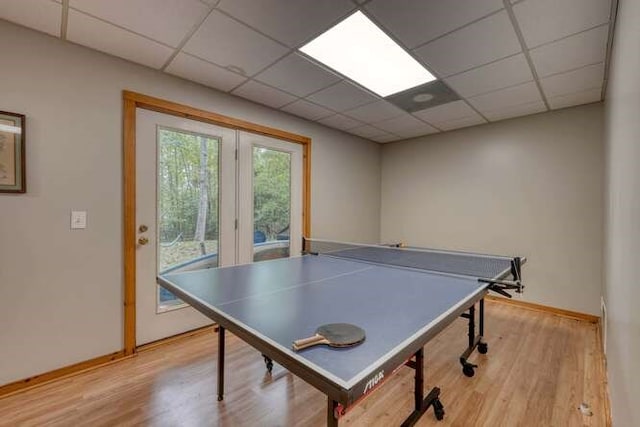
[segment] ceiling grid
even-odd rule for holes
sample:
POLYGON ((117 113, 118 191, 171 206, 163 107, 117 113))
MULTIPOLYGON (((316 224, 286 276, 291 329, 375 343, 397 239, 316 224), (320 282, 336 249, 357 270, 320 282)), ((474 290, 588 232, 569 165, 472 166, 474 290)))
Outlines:
POLYGON ((445 1, 402 0, 233 0, 77 0, 3 0, 0 18, 94 49, 135 62, 343 131, 384 143, 576 105, 601 101, 604 97, 617 0, 449 0, 445 1), (397 104, 393 101, 397 94, 383 98, 301 53, 299 48, 359 10, 435 76, 441 92, 443 84, 451 95, 440 104, 429 99, 430 83, 417 87, 397 104))

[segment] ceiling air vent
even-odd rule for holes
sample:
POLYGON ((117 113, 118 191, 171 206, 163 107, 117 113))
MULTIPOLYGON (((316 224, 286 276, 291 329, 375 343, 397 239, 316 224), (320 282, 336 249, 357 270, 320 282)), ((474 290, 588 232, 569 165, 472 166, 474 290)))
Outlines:
POLYGON ((461 98, 447 86, 444 82, 438 80, 431 82, 386 97, 385 99, 403 110, 411 113, 455 101, 461 98))

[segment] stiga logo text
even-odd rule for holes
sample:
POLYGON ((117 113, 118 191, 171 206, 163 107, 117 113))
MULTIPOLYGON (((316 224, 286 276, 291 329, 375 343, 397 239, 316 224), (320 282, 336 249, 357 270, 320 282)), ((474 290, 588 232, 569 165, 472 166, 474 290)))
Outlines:
POLYGON ((380 371, 367 381, 363 394, 365 394, 373 389, 384 377, 384 371, 380 371))

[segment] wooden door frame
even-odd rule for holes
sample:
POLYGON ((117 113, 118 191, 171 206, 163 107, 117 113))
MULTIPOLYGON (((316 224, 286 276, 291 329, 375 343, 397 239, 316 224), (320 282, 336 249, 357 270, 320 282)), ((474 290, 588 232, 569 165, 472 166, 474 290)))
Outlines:
POLYGON ((139 108, 244 131, 260 134, 303 145, 302 230, 304 236, 310 236, 310 197, 311 139, 304 136, 230 117, 208 111, 130 91, 123 90, 123 219, 124 281, 124 355, 130 355, 136 353, 136 110, 139 108))

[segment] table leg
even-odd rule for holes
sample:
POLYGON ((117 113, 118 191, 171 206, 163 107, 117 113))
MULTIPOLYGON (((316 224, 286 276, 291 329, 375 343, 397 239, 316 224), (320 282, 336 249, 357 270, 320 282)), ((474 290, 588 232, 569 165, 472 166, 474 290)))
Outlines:
POLYGON ((488 344, 483 340, 484 334, 484 312, 485 314, 484 298, 480 300, 479 307, 479 332, 478 349, 479 353, 484 354, 488 353, 488 344))
POLYGON ((422 408, 424 396, 424 350, 422 347, 415 355, 415 359, 416 365, 415 365, 414 388, 414 406, 416 411, 418 411, 422 408))
POLYGON ((225 328, 219 325, 218 336, 218 382, 217 387, 218 395, 217 397, 218 401, 222 401, 224 393, 224 370, 225 348, 225 328))
POLYGON ((444 416, 444 408, 439 399, 440 389, 436 386, 424 398, 424 351, 422 348, 415 353, 415 360, 408 364, 406 364, 415 370, 414 383, 414 403, 415 407, 413 411, 402 424, 402 427, 406 427, 413 426, 428 409, 432 406, 437 420, 442 420, 444 416))
POLYGON ((480 300, 479 305, 479 334, 480 336, 484 336, 484 298, 480 300))
POLYGON ((327 416, 327 427, 338 427, 338 419, 336 416, 336 411, 338 407, 338 402, 334 401, 331 397, 328 397, 327 416))
MULTIPOLYGON (((467 348, 460 357, 460 362, 462 366, 464 375, 470 377, 474 376, 477 365, 468 362, 468 358, 476 348, 481 344, 482 334, 476 336, 475 332, 476 328, 476 320, 475 322, 476 315, 475 304, 469 308, 469 313, 464 313, 460 316, 468 320, 468 346, 467 348)), ((483 311, 483 307, 481 304, 481 313, 480 317, 482 317, 483 311)))
POLYGON ((475 305, 474 305, 469 308, 468 331, 468 341, 469 347, 474 347, 475 345, 475 305))

